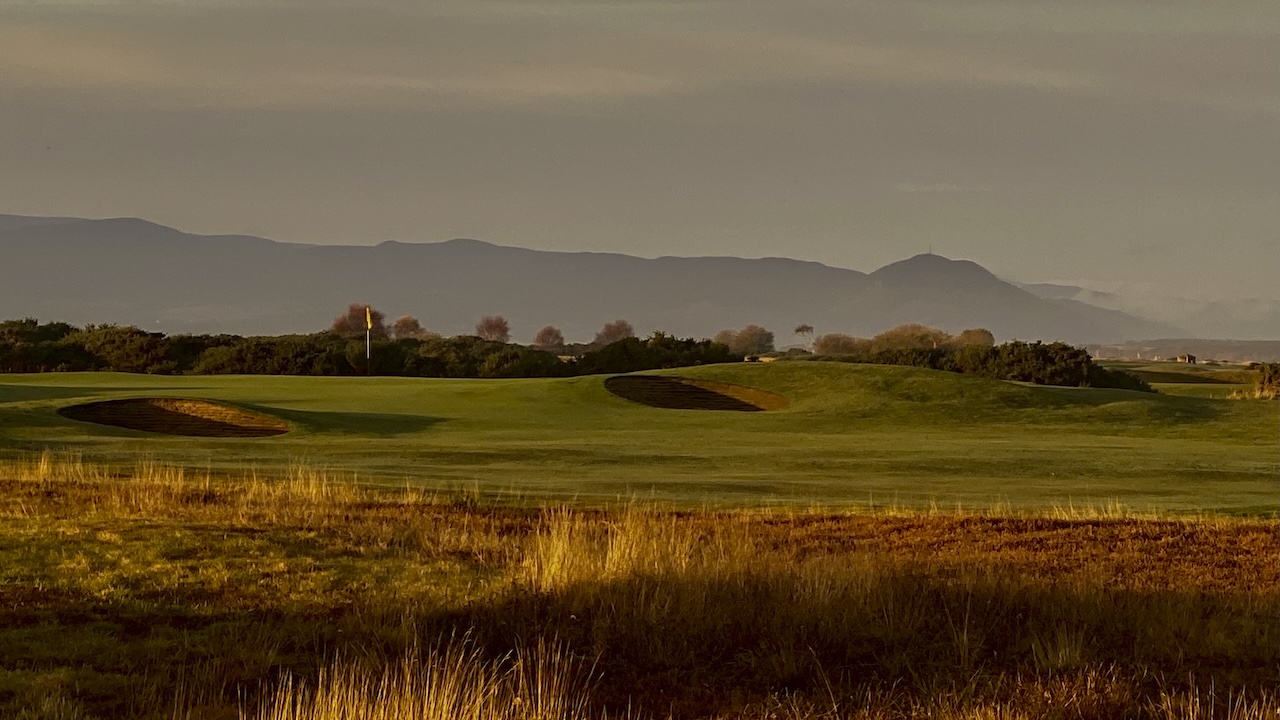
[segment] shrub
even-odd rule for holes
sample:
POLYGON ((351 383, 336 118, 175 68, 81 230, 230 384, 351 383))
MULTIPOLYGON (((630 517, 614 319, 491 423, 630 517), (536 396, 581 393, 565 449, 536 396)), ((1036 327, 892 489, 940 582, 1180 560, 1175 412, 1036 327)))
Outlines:
POLYGON ((649 339, 627 338, 595 351, 587 353, 579 359, 576 369, 579 374, 618 373, 716 363, 741 361, 742 355, 731 351, 726 345, 707 340, 679 339, 661 332, 655 332, 649 339))
MULTIPOLYGON (((909 366, 948 371, 996 379, 1028 382, 1042 385, 1103 387, 1154 392, 1150 385, 1131 374, 1094 365, 1091 358, 1084 349, 1058 342, 1050 343, 1014 341, 993 347, 977 344, 931 347, 904 347, 893 349, 866 349, 852 350, 837 356, 829 354, 818 359, 877 364, 909 366)), ((822 336, 815 345, 822 343, 827 336, 822 336)))

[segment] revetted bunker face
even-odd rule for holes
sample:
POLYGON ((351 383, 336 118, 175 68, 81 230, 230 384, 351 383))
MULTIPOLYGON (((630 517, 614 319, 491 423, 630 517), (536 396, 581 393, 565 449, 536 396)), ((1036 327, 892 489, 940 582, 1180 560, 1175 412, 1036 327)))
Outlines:
POLYGON ((58 411, 61 416, 74 420, 155 433, 194 437, 239 438, 265 437, 283 434, 291 429, 286 423, 276 418, 212 401, 172 398, 136 398, 95 402, 63 408, 58 411))
POLYGON ((737 411, 750 412, 781 409, 788 404, 787 399, 781 395, 760 389, 720 382, 675 377, 636 375, 609 377, 605 382, 606 389, 624 399, 658 408, 737 411))

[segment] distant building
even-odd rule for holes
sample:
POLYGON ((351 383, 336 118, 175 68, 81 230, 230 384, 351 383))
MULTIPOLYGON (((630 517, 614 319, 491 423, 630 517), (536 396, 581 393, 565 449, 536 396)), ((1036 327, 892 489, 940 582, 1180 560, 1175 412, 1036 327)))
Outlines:
POLYGON ((1190 364, 1197 364, 1197 360, 1196 356, 1189 354, 1182 354, 1175 358, 1176 362, 1190 364))

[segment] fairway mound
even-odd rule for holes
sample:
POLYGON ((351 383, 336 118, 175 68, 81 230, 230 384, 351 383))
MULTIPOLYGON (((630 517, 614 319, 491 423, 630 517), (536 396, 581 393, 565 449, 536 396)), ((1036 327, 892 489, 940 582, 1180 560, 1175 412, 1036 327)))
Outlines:
POLYGON ((785 397, 765 390, 716 381, 675 377, 636 375, 610 377, 604 384, 608 391, 621 398, 653 407, 667 409, 716 410, 750 412, 781 409, 789 403, 785 397))
POLYGON ((69 419, 147 432, 194 437, 235 438, 265 437, 283 434, 290 429, 286 423, 274 417, 211 401, 174 398, 137 398, 95 402, 59 409, 59 414, 69 419))

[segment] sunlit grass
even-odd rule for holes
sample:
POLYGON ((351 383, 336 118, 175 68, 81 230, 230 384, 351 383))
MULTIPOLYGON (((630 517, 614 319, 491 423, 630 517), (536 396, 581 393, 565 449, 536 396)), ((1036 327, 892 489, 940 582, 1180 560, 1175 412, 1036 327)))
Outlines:
POLYGON ((229 474, 178 468, 151 461, 113 467, 42 453, 0 465, 0 715, 43 720, 81 718, 391 719, 405 717, 538 718, 955 718, 1263 718, 1276 709, 1272 675, 1280 659, 1280 578, 1272 560, 1280 549, 1276 520, 1143 516, 1116 504, 1031 512, 999 508, 882 508, 869 512, 780 509, 745 512, 681 512, 631 500, 604 511, 490 505, 483 495, 428 495, 412 488, 371 488, 353 474, 297 465, 279 473, 248 469, 229 474))

